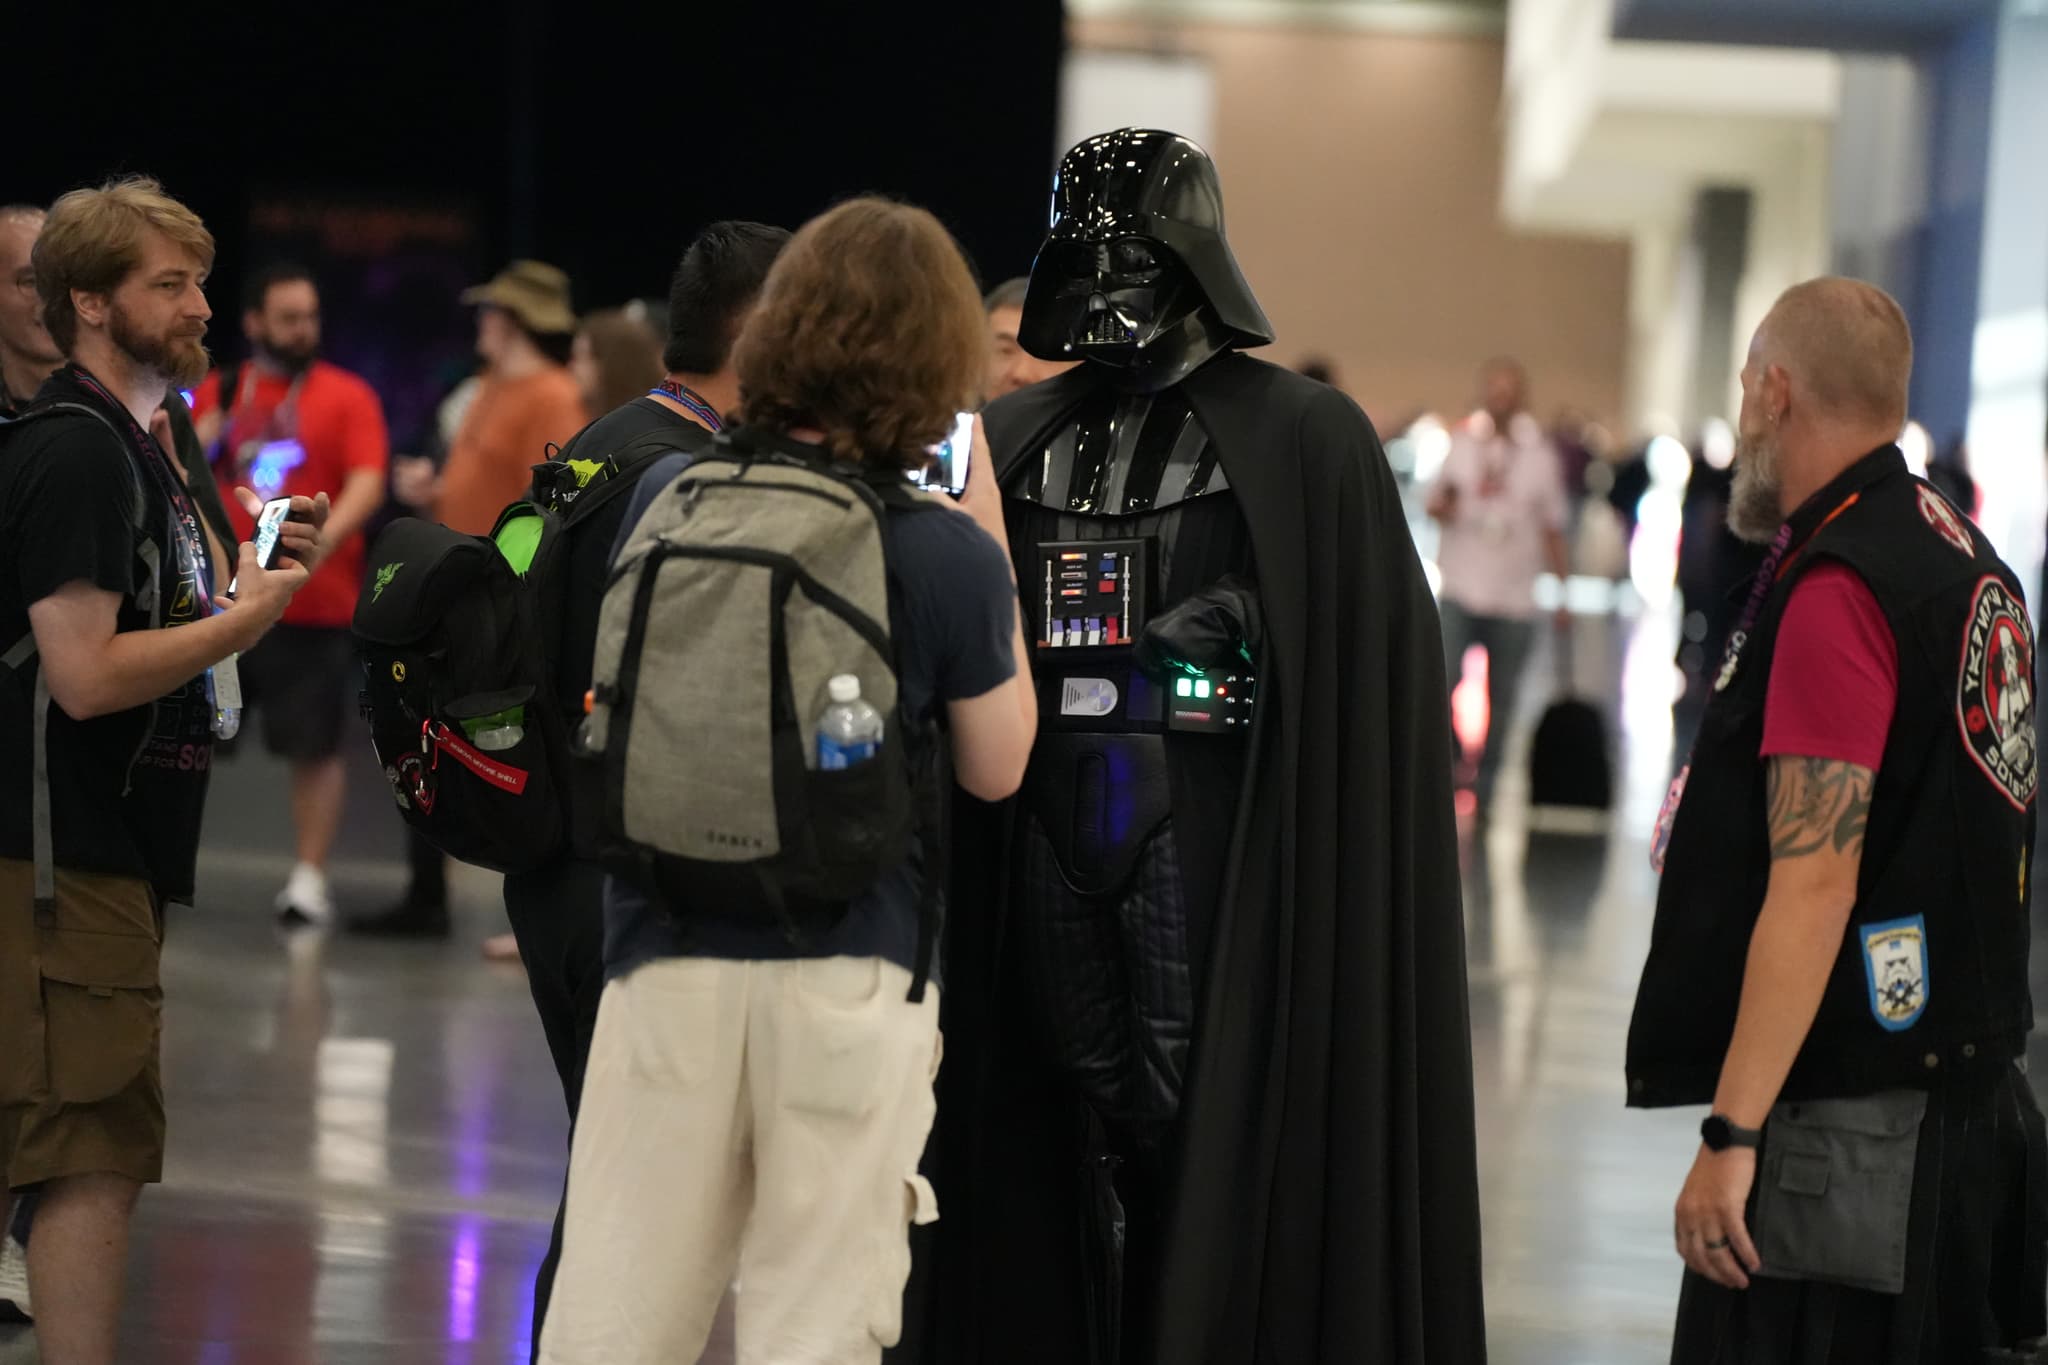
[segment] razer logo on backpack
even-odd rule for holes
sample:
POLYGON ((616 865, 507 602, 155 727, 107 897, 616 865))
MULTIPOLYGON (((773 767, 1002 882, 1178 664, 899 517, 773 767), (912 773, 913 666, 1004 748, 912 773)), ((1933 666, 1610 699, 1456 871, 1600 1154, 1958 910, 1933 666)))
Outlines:
POLYGON ((403 566, 403 561, 386 564, 377 570, 373 584, 372 602, 379 600, 383 592, 390 584, 403 566))

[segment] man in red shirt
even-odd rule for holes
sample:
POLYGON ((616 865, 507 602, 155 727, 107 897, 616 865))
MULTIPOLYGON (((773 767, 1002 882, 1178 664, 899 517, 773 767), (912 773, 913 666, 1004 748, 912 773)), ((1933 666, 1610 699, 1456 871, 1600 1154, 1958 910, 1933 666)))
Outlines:
MULTIPOLYGON (((318 358, 320 335, 319 297, 311 274, 299 266, 277 265, 254 276, 246 292, 243 325, 252 350, 248 363, 209 376, 195 396, 194 407, 221 486, 248 485, 265 499, 336 489, 326 533, 332 552, 290 606, 281 625, 241 662, 244 696, 262 714, 265 747, 291 763, 291 804, 297 835, 297 863, 275 906, 287 923, 327 923, 334 913, 325 868, 342 813, 346 770, 339 751, 353 690, 355 664, 349 630, 363 572, 362 527, 382 503, 390 445, 379 397, 360 377, 318 358)), ((229 498, 239 539, 251 539, 254 524, 240 504, 229 498)))

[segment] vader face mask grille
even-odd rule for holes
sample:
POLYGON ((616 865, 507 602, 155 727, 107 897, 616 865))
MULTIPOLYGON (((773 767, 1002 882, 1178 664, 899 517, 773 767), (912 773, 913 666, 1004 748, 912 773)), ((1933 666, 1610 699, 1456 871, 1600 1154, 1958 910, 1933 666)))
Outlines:
POLYGON ((1077 305, 1068 335, 1070 350, 1114 363, 1118 356, 1144 347, 1178 322, 1186 307, 1180 302, 1189 297, 1184 268, 1166 246, 1138 236, 1097 243, 1075 243, 1069 248, 1066 265, 1071 272, 1066 292, 1077 305))
POLYGON ((1089 298, 1089 310, 1082 320, 1082 329, 1074 344, 1079 348, 1115 348, 1135 346, 1139 338, 1139 322, 1128 314, 1119 311, 1106 295, 1097 292, 1089 298))

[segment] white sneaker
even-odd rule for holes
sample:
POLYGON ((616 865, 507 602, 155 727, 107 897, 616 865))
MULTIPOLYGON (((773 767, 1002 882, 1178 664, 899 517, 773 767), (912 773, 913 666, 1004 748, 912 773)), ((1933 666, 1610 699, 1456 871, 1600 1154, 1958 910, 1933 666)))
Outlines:
POLYGON ((29 1289, 25 1249, 10 1236, 0 1236, 0 1321, 33 1321, 29 1289))
POLYGON ((334 920, 334 908, 326 876, 322 869, 302 862, 296 865, 284 889, 279 892, 273 903, 279 916, 287 925, 308 925, 325 927, 334 920))

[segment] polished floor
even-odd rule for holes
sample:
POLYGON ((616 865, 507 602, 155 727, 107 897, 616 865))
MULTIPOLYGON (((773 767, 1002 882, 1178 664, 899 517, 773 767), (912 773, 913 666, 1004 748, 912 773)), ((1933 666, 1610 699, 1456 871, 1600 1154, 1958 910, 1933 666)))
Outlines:
MULTIPOLYGON (((503 924, 490 877, 460 876, 457 938, 445 945, 388 945, 277 932, 267 903, 290 867, 281 768, 252 752, 218 770, 209 817, 203 904, 172 923, 165 962, 171 1143, 165 1185, 146 1194, 138 1217, 121 1360, 172 1365, 350 1365, 367 1362, 512 1365, 527 1360, 531 1274, 542 1253, 564 1165, 562 1100, 519 971, 480 962, 476 944, 503 924)), ((1466 884, 1490 1335, 1496 1365, 1647 1365, 1664 1359, 1678 1276, 1669 1241, 1670 1208, 1693 1151, 1697 1112, 1636 1113, 1621 1108, 1621 1053, 1654 890, 1645 843, 1671 769, 1670 633, 1657 618, 1581 628, 1576 675, 1606 700, 1617 723, 1620 798, 1610 835, 1527 832, 1518 774, 1505 776, 1493 821, 1470 832, 1466 884)), ((397 828, 373 767, 357 771, 336 882, 348 908, 370 909, 398 895, 404 877, 397 828)), ((0 1327, 0 1365, 36 1359, 26 1332, 0 1327)), ((1533 685, 1516 728, 1524 729, 1549 695, 1533 685)))

